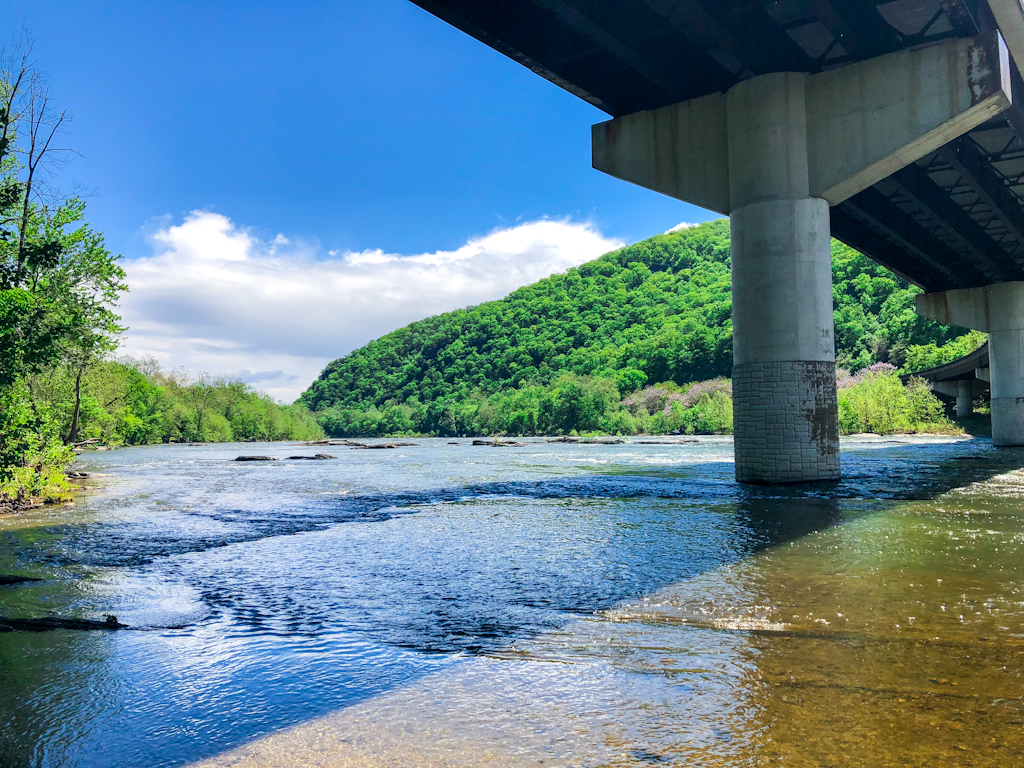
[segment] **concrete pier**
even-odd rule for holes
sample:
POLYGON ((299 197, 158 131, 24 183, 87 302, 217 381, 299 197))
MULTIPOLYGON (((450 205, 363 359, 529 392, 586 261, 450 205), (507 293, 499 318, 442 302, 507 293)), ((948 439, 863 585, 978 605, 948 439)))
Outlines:
POLYGON ((829 207, 824 199, 810 197, 807 161, 806 74, 780 73, 754 78, 736 86, 727 95, 733 286, 734 363, 733 376, 736 476, 741 482, 778 483, 839 478, 839 462, 831 282, 829 207))
POLYGON ((956 415, 958 419, 965 419, 971 416, 973 412, 973 389, 971 380, 957 380, 956 410, 956 415))
MULTIPOLYGON (((1024 446, 1024 282, 1006 282, 983 287, 926 294, 917 297, 917 310, 921 315, 940 322, 983 331, 989 334, 989 370, 991 393, 991 419, 993 443, 998 446, 1024 446)), ((958 396, 958 417, 960 412, 958 396)))
POLYGON ((733 374, 736 478, 743 483, 783 483, 838 479, 840 473, 830 253, 830 205, 837 205, 1004 110, 1010 102, 1008 55, 1001 37, 995 33, 892 54, 816 74, 780 72, 751 77, 727 91, 609 121, 593 126, 593 167, 617 177, 731 216, 733 288, 734 363, 733 374))

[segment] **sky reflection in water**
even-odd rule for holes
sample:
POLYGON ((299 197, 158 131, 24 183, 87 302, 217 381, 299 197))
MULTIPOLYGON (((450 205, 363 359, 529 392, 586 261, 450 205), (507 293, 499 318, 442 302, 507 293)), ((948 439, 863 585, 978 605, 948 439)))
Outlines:
MULTIPOLYGON (((432 439, 402 451, 335 451, 339 461, 232 464, 242 446, 164 446, 88 455, 84 469, 107 473, 98 492, 70 513, 49 511, 0 522, 0 572, 37 573, 49 581, 0 591, 5 615, 116 615, 142 632, 0 634, 0 765, 143 766, 186 764, 212 755, 211 765, 618 765, 979 765, 1018 763, 1024 750, 1023 475, 1021 452, 992 449, 988 442, 915 439, 845 443, 843 483, 780 489, 745 488, 732 483, 731 442, 715 438, 688 445, 578 446, 536 443, 521 449, 475 448, 432 439)), ((264 450, 283 457, 298 451, 282 444, 264 450)))

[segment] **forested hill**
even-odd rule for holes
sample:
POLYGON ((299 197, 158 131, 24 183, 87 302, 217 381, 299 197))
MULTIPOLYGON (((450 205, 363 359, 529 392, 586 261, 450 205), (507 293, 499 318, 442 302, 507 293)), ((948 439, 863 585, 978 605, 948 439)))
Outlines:
MULTIPOLYGON (((659 235, 515 291, 504 299, 431 317, 396 330, 329 364, 299 401, 324 415, 329 432, 367 432, 355 423, 371 412, 378 416, 388 407, 407 406, 416 412, 416 430, 445 433, 435 421, 458 403, 528 386, 546 386, 565 373, 614 380, 622 396, 645 383, 668 382, 679 384, 730 375, 732 354, 729 239, 728 220, 719 220, 681 231, 659 235)), ((914 311, 915 288, 839 242, 832 242, 837 353, 840 365, 855 371, 880 360, 902 366, 911 345, 940 344, 963 333, 920 319, 914 311)))

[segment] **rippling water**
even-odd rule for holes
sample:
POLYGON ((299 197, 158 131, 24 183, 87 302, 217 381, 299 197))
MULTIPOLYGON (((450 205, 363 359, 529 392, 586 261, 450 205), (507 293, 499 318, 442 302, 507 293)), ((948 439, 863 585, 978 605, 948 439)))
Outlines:
MULTIPOLYGON (((1024 453, 977 441, 914 438, 844 440, 844 480, 837 484, 755 489, 734 484, 731 440, 704 437, 696 444, 589 446, 533 442, 522 448, 471 447, 434 439, 393 451, 333 449, 336 462, 231 463, 253 446, 160 446, 86 455, 79 465, 95 475, 79 504, 0 520, 0 572, 41 576, 46 581, 0 588, 0 616, 117 616, 131 631, 0 633, 0 766, 329 765, 686 766, 1001 766, 1021 764, 1024 742, 1024 453)), ((278 443, 258 451, 280 457, 315 451, 278 443)))

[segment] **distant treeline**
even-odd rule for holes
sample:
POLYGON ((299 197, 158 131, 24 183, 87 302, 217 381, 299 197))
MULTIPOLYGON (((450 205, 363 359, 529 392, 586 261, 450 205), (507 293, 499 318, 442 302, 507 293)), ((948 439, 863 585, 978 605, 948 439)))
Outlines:
MULTIPOLYGON (((505 299, 431 317, 394 331, 331 363, 299 400, 314 411, 327 432, 335 437, 409 434, 454 435, 606 433, 727 433, 731 431, 731 394, 726 380, 732 365, 731 283, 728 221, 723 220, 657 236, 515 291, 505 299)), ((985 336, 936 324, 917 315, 913 303, 920 290, 836 240, 832 245, 835 334, 838 366, 855 374, 881 362, 909 372, 948 361, 977 347, 985 336)))
MULTIPOLYGON (((124 357, 96 362, 85 371, 80 383, 81 394, 76 438, 80 441, 93 439, 110 446, 178 442, 204 442, 298 440, 320 439, 325 434, 308 409, 300 405, 284 406, 240 381, 203 374, 193 378, 182 370, 163 371, 154 359, 139 360, 124 357)), ((76 372, 62 364, 29 377, 26 389, 38 409, 44 409, 59 434, 67 438, 70 434, 76 403, 76 372)))

